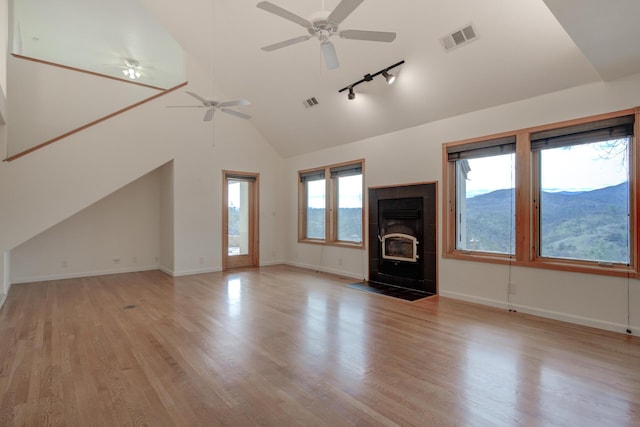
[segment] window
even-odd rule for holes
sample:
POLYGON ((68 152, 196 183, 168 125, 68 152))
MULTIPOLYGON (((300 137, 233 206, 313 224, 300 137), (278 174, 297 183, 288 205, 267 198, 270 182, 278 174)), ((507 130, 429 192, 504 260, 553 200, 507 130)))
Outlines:
POLYGON ((444 223, 443 253, 447 257, 490 262, 513 262, 524 266, 561 269, 615 275, 627 275, 631 266, 640 278, 640 269, 636 263, 638 222, 637 171, 638 151, 633 133, 638 111, 627 110, 564 124, 544 126, 492 137, 445 144, 443 148, 443 160, 446 196, 444 223))
POLYGON ((454 164, 456 180, 455 197, 456 201, 455 208, 455 246, 456 250, 513 254, 515 237, 515 200, 514 196, 515 176, 515 136, 459 146, 451 146, 448 150, 448 160, 454 164))
POLYGON ((306 222, 305 237, 309 239, 314 239, 325 240, 326 196, 326 181, 324 177, 324 170, 322 174, 307 175, 301 179, 305 186, 306 202, 306 222))
POLYGON ((536 195, 539 201, 538 236, 540 257, 624 264, 630 263, 630 231, 629 154, 630 144, 633 133, 633 115, 544 132, 531 133, 531 147, 539 176, 539 183, 536 195))
POLYGON ((363 161, 346 163, 299 172, 300 192, 299 240, 307 242, 332 244, 363 247, 363 161))

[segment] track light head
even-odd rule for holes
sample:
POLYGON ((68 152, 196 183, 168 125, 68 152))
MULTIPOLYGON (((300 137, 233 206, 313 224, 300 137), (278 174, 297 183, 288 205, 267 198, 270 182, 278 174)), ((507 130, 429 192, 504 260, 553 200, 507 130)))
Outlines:
POLYGON ((387 71, 386 70, 382 72, 383 77, 386 79, 387 84, 392 84, 395 80, 395 75, 391 74, 387 71))
POLYGON ((354 87, 349 87, 348 99, 350 100, 354 100, 355 98, 355 94, 353 88, 354 87))

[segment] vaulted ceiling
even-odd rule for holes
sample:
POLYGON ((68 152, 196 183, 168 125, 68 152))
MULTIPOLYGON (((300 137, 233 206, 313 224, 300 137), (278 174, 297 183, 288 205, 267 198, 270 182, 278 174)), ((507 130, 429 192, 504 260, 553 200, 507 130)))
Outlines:
MULTIPOLYGON (((395 42, 383 43, 332 38, 341 65, 338 69, 328 70, 323 63, 319 43, 316 38, 267 53, 260 47, 307 34, 303 27, 256 7, 257 0, 118 0, 103 2, 96 0, 15 0, 14 8, 19 11, 21 49, 55 53, 58 62, 117 75, 123 57, 138 60, 151 84, 168 87, 184 78, 181 48, 208 71, 222 94, 202 93, 210 88, 189 87, 195 92, 218 98, 248 98, 252 104, 241 109, 253 116, 251 123, 285 158, 473 111, 597 81, 615 79, 640 72, 640 46, 634 33, 640 14, 640 3, 636 0, 395 0, 365 0, 341 23, 340 28, 397 32, 395 42), (401 60, 406 62, 392 71, 399 77, 391 87, 380 77, 356 87, 356 99, 351 100, 337 90, 401 60), (471 42, 446 52, 439 39, 471 23, 478 37, 471 42), (303 100, 315 97, 319 105, 306 109, 303 100)), ((340 0, 272 0, 275 4, 307 19, 320 10, 334 10, 340 0)))

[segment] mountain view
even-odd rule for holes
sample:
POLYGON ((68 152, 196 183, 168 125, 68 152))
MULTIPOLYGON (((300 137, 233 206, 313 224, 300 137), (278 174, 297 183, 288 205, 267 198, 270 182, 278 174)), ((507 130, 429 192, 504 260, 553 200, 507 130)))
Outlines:
MULTIPOLYGON (((340 208, 338 214, 339 222, 338 235, 338 240, 354 242, 362 242, 362 208, 340 208)), ((325 220, 325 209, 311 208, 307 208, 307 236, 311 238, 324 238, 325 220)))
MULTIPOLYGON (((621 184, 591 191, 575 192, 543 192, 540 205, 542 210, 541 225, 542 242, 541 247, 541 256, 609 262, 627 263, 629 259, 629 250, 628 183, 621 184)), ((514 225, 514 207, 513 192, 509 190, 499 190, 467 199, 467 236, 469 249, 474 250, 505 253, 513 252, 515 246, 514 225)))
MULTIPOLYGON (((627 263, 629 259, 628 183, 621 184, 591 191, 573 192, 543 192, 540 205, 542 209, 541 228, 542 236, 541 255, 547 257, 621 263, 627 263)), ((515 247, 514 222, 515 208, 512 190, 498 190, 466 199, 468 249, 472 250, 502 253, 513 253, 515 247)), ((361 241, 361 209, 349 208, 340 210, 341 221, 339 234, 343 240, 361 241)), ((324 238, 324 209, 309 208, 307 212, 309 237, 324 238)))

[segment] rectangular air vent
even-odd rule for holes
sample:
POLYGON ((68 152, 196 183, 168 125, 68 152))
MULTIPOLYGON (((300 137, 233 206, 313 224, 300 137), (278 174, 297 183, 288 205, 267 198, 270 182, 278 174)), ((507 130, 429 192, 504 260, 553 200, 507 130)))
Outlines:
POLYGON ((478 38, 477 34, 471 23, 441 38, 440 37, 440 41, 445 51, 449 51, 475 40, 478 38))
POLYGON ((310 108, 318 105, 319 104, 318 100, 314 97, 310 97, 312 98, 307 99, 303 102, 306 108, 310 108))

